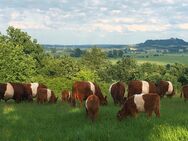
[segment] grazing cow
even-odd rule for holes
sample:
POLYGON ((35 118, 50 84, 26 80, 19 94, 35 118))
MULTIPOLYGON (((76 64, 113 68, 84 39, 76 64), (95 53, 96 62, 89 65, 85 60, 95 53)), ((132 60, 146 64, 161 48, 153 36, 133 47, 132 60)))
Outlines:
POLYGON ((133 80, 129 82, 128 87, 128 97, 133 96, 134 94, 149 93, 155 93, 157 92, 157 88, 155 83, 154 82, 150 82, 138 80, 133 80))
POLYGON ((30 96, 31 94, 33 98, 35 98, 39 89, 42 88, 46 88, 48 87, 43 84, 39 83, 28 83, 24 84, 24 85, 26 89, 26 91, 30 96))
POLYGON ((94 121, 96 118, 98 114, 100 103, 100 101, 98 97, 94 94, 93 94, 89 96, 88 97, 86 100, 85 106, 86 110, 86 115, 90 118, 92 119, 90 120, 94 121))
POLYGON ((13 99, 18 103, 22 101, 23 100, 33 101, 32 100, 32 96, 27 93, 26 93, 24 85, 20 83, 8 83, 2 84, 1 82, 0 87, 0 99, 4 99, 6 101, 10 100, 8 99, 13 99))
POLYGON ((184 99, 185 103, 187 99, 188 101, 188 85, 184 85, 182 88, 182 89, 180 97, 182 98, 183 95, 184 99))
POLYGON ((163 80, 159 81, 159 83, 157 85, 157 91, 160 96, 160 97, 164 97, 166 95, 168 97, 173 97, 171 96, 175 95, 174 87, 173 86, 172 82, 168 81, 164 81, 163 80))
POLYGON ((107 105, 107 96, 104 97, 102 93, 100 88, 99 87, 96 83, 93 83, 89 81, 77 81, 73 84, 72 93, 72 102, 73 106, 76 106, 76 100, 78 100, 80 104, 80 108, 82 106, 83 100, 86 100, 88 96, 91 96, 89 95, 93 94, 97 95, 100 101, 100 104, 103 105, 107 105))
POLYGON ((123 107, 117 114, 117 118, 120 120, 129 116, 135 117, 139 112, 143 112, 147 113, 148 117, 151 117, 152 115, 153 110, 158 118, 159 116, 160 118, 160 96, 156 93, 150 93, 148 94, 137 94, 128 98, 126 102, 124 103, 123 107))
POLYGON ((56 97, 53 91, 49 89, 45 88, 40 88, 39 90, 38 88, 37 99, 37 103, 41 103, 42 104, 46 102, 51 103, 56 103, 56 102, 58 98, 59 97, 56 97))
POLYGON ((120 105, 124 103, 124 99, 125 89, 125 84, 124 83, 119 81, 119 82, 114 83, 110 86, 109 91, 113 99, 115 105, 120 104, 120 105))
POLYGON ((61 97, 62 102, 66 102, 71 103, 71 92, 68 90, 64 90, 63 92, 62 90, 61 97))

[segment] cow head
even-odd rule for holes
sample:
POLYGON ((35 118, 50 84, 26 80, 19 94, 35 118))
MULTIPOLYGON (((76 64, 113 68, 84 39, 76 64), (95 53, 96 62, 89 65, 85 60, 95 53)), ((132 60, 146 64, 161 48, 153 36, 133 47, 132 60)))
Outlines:
POLYGON ((127 98, 128 97, 124 97, 121 101, 120 105, 121 104, 122 105, 126 102, 127 98))
POLYGON ((103 105, 107 105, 108 104, 107 100, 107 96, 105 96, 101 101, 100 99, 100 104, 103 105))
POLYGON ((119 112, 118 110, 117 116, 118 120, 120 120, 121 122, 122 119, 127 117, 128 115, 128 111, 126 106, 126 102, 123 107, 119 112))

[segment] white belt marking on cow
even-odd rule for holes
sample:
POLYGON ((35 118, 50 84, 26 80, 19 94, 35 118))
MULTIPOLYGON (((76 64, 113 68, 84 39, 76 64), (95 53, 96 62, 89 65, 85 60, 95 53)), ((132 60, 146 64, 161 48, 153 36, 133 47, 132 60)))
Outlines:
POLYGON ((146 81, 142 81, 142 93, 146 93, 144 94, 149 93, 149 83, 146 81))
POLYGON ((93 93, 94 95, 95 93, 95 86, 92 82, 88 81, 90 84, 90 89, 93 93))
POLYGON ((87 110, 88 109, 87 105, 88 99, 87 97, 85 104, 87 110))
POLYGON ((117 83, 117 82, 113 83, 112 83, 109 88, 109 92, 111 95, 111 89, 113 85, 117 83))
POLYGON ((49 89, 47 89, 47 101, 49 101, 51 97, 51 90, 49 89))
POLYGON ((4 94, 4 99, 9 99, 13 98, 14 93, 14 89, 12 85, 9 83, 7 83, 6 87, 7 85, 6 90, 4 94))
POLYGON ((168 84, 168 89, 167 94, 171 94, 173 91, 173 86, 171 82, 169 81, 167 81, 169 85, 168 84))
POLYGON ((69 90, 68 100, 69 99, 71 98, 71 94, 69 90))
POLYGON ((144 112, 145 111, 144 104, 145 103, 143 97, 144 94, 138 94, 134 95, 134 102, 136 105, 138 111, 140 112, 144 112))
POLYGON ((37 93, 37 88, 38 90, 39 83, 31 83, 32 96, 35 97, 37 93))

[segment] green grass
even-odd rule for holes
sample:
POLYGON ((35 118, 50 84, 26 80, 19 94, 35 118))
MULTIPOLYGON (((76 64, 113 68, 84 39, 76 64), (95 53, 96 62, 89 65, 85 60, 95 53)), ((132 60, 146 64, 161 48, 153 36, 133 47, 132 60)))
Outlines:
POLYGON ((148 58, 135 58, 137 59, 139 63, 147 62, 161 64, 163 65, 176 63, 187 64, 188 64, 188 55, 174 54, 167 54, 163 56, 151 56, 148 58))
POLYGON ((17 141, 56 141, 58 140, 69 141, 124 141, 122 140, 133 141, 141 140, 148 141, 156 141, 160 140, 165 141, 179 141, 177 140, 188 141, 188 102, 184 104, 183 100, 178 97, 175 97, 171 99, 166 98, 161 101, 161 118, 156 118, 154 114, 149 120, 144 113, 139 114, 137 118, 128 118, 121 121, 116 120, 116 113, 121 108, 112 104, 111 98, 108 106, 102 106, 100 109, 99 115, 96 122, 92 123, 85 115, 85 108, 73 108, 66 104, 62 104, 60 101, 56 104, 51 105, 49 104, 39 105, 35 103, 23 103, 17 104, 12 101, 6 103, 2 101, 0 103, 0 141, 8 141, 12 140, 17 141))
MULTIPOLYGON (((150 56, 150 54, 148 58, 144 57, 146 58, 140 58, 135 55, 135 59, 139 62, 137 63, 143 63, 147 62, 154 63, 162 65, 170 64, 179 63, 184 64, 188 64, 188 54, 165 54, 162 56, 150 56)), ((110 61, 114 64, 120 59, 110 59, 110 61)), ((143 56, 145 56, 148 54, 143 54, 143 56)))

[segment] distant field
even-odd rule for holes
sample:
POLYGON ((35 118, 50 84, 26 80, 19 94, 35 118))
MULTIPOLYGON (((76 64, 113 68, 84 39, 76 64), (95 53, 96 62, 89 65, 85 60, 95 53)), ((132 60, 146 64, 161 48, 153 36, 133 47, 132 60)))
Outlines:
MULTIPOLYGON (((161 65, 170 64, 177 63, 188 64, 188 54, 166 54, 163 56, 149 56, 148 58, 144 57, 146 58, 140 58, 136 56, 135 55, 135 59, 139 62, 138 63, 150 62, 151 63, 163 64, 161 65)), ((118 59, 111 59, 111 60, 114 64, 118 59)))
POLYGON ((73 108, 66 104, 59 103, 60 101, 56 104, 51 105, 49 104, 39 105, 35 103, 23 103, 17 104, 12 101, 6 103, 2 101, 0 103, 0 140, 3 141, 56 141, 60 140, 65 141, 123 141, 136 141, 140 140, 147 141, 188 141, 188 102, 184 104, 183 100, 178 97, 170 99, 166 99, 166 98, 161 101, 161 118, 156 118, 154 114, 151 119, 148 119, 145 114, 141 114, 136 118, 129 118, 122 121, 117 121, 116 114, 120 107, 114 106, 111 100, 108 106, 101 107, 98 119, 93 124, 85 115, 85 108, 73 108))

